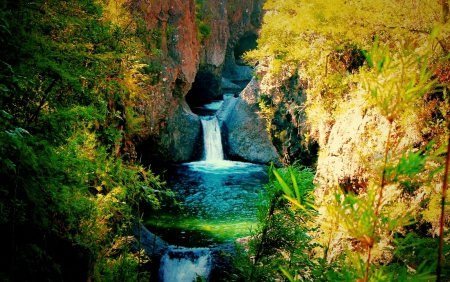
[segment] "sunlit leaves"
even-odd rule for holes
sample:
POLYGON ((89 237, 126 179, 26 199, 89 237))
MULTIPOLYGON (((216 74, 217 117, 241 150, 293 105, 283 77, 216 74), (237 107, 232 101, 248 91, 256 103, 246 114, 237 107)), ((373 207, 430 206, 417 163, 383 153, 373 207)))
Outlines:
POLYGON ((287 170, 281 171, 274 168, 271 168, 270 172, 275 176, 276 182, 279 186, 283 192, 283 197, 289 201, 294 207, 302 210, 309 214, 309 210, 317 210, 311 197, 312 187, 310 183, 312 180, 312 174, 310 174, 308 169, 299 167, 295 167, 289 166, 287 170))
POLYGON ((260 223, 256 233, 252 237, 249 243, 247 253, 239 252, 234 262, 236 271, 239 275, 233 281, 240 279, 247 281, 269 281, 287 278, 291 281, 314 279, 327 272, 327 269, 322 267, 310 258, 309 253, 315 246, 311 241, 309 232, 316 213, 313 207, 306 204, 314 202, 311 193, 314 188, 312 181, 314 175, 310 169, 295 165, 286 168, 275 169, 272 164, 269 169, 269 181, 267 185, 267 194, 263 195, 264 200, 259 208, 260 212, 260 223))
POLYGON ((82 246, 85 253, 90 257, 85 269, 93 280, 115 276, 119 269, 134 272, 130 277, 135 277, 137 261, 129 252, 129 245, 121 244, 122 249, 113 254, 109 249, 128 233, 138 205, 146 202, 149 210, 158 208, 161 197, 170 196, 161 180, 146 169, 121 157, 122 150, 130 152, 131 140, 142 128, 143 116, 134 111, 135 101, 148 94, 149 76, 139 70, 145 65, 138 59, 153 52, 144 48, 145 31, 141 30, 142 38, 137 35, 137 20, 131 17, 123 5, 126 1, 81 1, 46 1, 42 3, 5 2, 2 6, 9 12, 0 11, 0 81, 0 175, 2 179, 0 207, 0 222, 2 230, 12 235, 11 239, 2 241, 2 247, 15 244, 16 248, 7 248, 6 254, 14 262, 21 258, 20 267, 5 271, 11 264, 1 265, 0 275, 8 280, 29 280, 33 273, 22 269, 34 269, 46 280, 65 280, 62 276, 55 277, 53 266, 59 267, 57 242, 65 242, 72 246, 82 246), (13 240, 16 234, 32 228, 35 233, 23 240, 13 240), (46 264, 42 258, 28 258, 31 251, 38 252, 52 262, 46 264), (118 267, 106 275, 107 266, 118 267), (10 227, 20 221, 15 229, 10 227), (52 240, 51 246, 45 243, 52 240))
POLYGON ((426 68, 427 58, 416 53, 408 46, 408 42, 402 42, 396 43, 395 47, 390 48, 388 44, 380 43, 377 39, 372 48, 368 51, 363 51, 368 65, 368 70, 362 70, 359 74, 359 78, 368 94, 367 100, 379 109, 381 113, 390 123, 401 120, 404 113, 410 109, 416 109, 424 94, 432 88, 435 82, 432 78, 432 72, 426 68))

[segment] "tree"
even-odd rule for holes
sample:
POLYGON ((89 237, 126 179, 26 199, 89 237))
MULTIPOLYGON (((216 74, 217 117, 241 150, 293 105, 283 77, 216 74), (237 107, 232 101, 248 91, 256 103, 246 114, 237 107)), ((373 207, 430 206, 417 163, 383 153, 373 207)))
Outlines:
POLYGON ((113 14, 107 4, 115 1, 52 1, 0 1, 0 143, 0 227, 2 231, 0 277, 2 281, 33 281, 37 279, 52 281, 109 280, 134 281, 146 275, 136 270, 145 258, 143 252, 131 253, 130 245, 133 240, 130 231, 132 222, 140 218, 139 204, 147 203, 150 211, 158 208, 160 198, 170 194, 164 187, 164 183, 149 170, 136 163, 133 141, 146 133, 139 129, 145 118, 134 111, 136 99, 142 98, 140 90, 151 84, 153 74, 146 74, 143 68, 148 65, 139 60, 141 52, 151 54, 150 50, 145 49, 147 38, 137 16, 133 19, 120 1, 113 14), (111 20, 121 14, 131 21, 123 22, 111 20))
MULTIPOLYGON (((376 117, 377 122, 367 124, 361 129, 360 138, 365 143, 348 143, 355 147, 353 153, 359 155, 361 172, 357 180, 347 179, 334 180, 331 176, 322 175, 323 181, 316 177, 320 185, 316 189, 320 214, 317 221, 324 234, 315 235, 325 250, 325 258, 330 262, 338 260, 339 248, 355 249, 341 263, 357 271, 351 274, 355 279, 383 281, 383 279, 407 279, 407 273, 394 277, 382 264, 400 265, 405 269, 415 261, 413 268, 425 279, 434 270, 432 264, 417 266, 416 262, 425 260, 420 255, 408 262, 406 258, 398 255, 398 251, 406 249, 419 255, 421 249, 401 245, 398 236, 408 242, 407 232, 419 233, 418 246, 420 240, 433 241, 429 236, 435 233, 440 227, 441 191, 432 188, 442 183, 444 159, 440 157, 448 141, 448 88, 447 71, 449 46, 448 1, 295 1, 266 1, 266 13, 257 50, 247 53, 247 59, 259 64, 260 71, 267 72, 261 82, 269 84, 275 80, 279 86, 288 78, 297 76, 304 81, 306 95, 305 110, 310 138, 315 138, 321 147, 319 158, 326 155, 327 142, 331 129, 352 110, 364 117, 376 117), (391 247, 390 258, 385 255, 389 253, 383 246, 391 247), (380 249, 374 256, 374 248, 380 249)), ((284 100, 263 92, 265 104, 276 108, 282 106, 284 100)))

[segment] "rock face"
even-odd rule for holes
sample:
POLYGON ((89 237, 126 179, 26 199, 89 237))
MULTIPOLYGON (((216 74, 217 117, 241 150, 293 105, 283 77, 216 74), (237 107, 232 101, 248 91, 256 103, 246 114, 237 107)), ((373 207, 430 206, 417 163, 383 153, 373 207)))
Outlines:
POLYGON ((314 142, 306 140, 307 128, 305 125, 306 117, 304 110, 304 104, 306 99, 305 86, 304 82, 297 76, 293 76, 275 79, 267 75, 267 68, 262 61, 256 70, 258 78, 257 83, 252 82, 258 89, 260 103, 265 105, 265 115, 269 122, 268 128, 270 139, 282 161, 283 165, 289 165, 295 162, 307 166, 313 166, 317 159, 318 144, 314 142))
POLYGON ((196 5, 196 0, 175 0, 159 1, 131 0, 127 8, 143 17, 150 39, 156 51, 143 58, 154 71, 155 83, 148 91, 152 99, 136 102, 136 111, 146 115, 147 137, 143 137, 137 149, 143 162, 153 165, 162 162, 184 162, 199 159, 197 141, 200 134, 200 121, 191 112, 185 101, 220 99, 222 94, 222 76, 228 73, 231 79, 241 78, 250 79, 252 68, 236 65, 235 48, 239 45, 239 54, 243 52, 248 44, 240 44, 256 38, 257 28, 261 25, 263 0, 236 1, 214 0, 204 0, 202 6, 196 5), (198 16, 210 30, 209 35, 200 40, 198 34, 198 16))
POLYGON ((136 252, 139 250, 139 246, 137 240, 140 234, 140 248, 146 252, 144 253, 150 257, 150 261, 146 263, 141 267, 145 268, 149 272, 152 277, 156 277, 160 267, 160 259, 166 252, 169 248, 169 245, 163 240, 154 234, 149 231, 142 225, 140 225, 140 230, 138 230, 138 225, 135 221, 132 226, 132 233, 135 239, 132 243, 132 252, 136 252))
MULTIPOLYGON (((358 193, 360 189, 365 189, 368 175, 366 169, 369 163, 375 164, 377 159, 382 159, 384 153, 389 131, 389 124, 385 117, 373 110, 361 111, 362 106, 355 103, 355 105, 339 116, 335 123, 331 128, 329 135, 322 138, 324 143, 321 144, 321 153, 318 160, 317 169, 315 180, 322 187, 338 186, 347 191, 358 193)), ((419 131, 414 130, 414 126, 408 126, 406 132, 400 133, 399 129, 394 129, 391 133, 391 146, 400 151, 408 149, 411 144, 416 144, 422 141, 421 135, 419 131), (398 135, 404 136, 399 140, 395 140, 398 135)), ((319 197, 319 202, 323 192, 318 188, 317 193, 319 197)))
POLYGON ((157 1, 134 0, 128 5, 128 9, 142 17, 146 26, 149 44, 153 44, 150 53, 141 59, 149 65, 153 72, 154 82, 148 92, 149 100, 137 101, 135 110, 146 115, 145 125, 148 129, 142 131, 147 135, 140 140, 137 150, 140 154, 139 158, 146 164, 157 164, 163 162, 178 162, 191 160, 195 154, 194 140, 199 133, 199 120, 191 114, 184 98, 194 81, 198 70, 200 45, 197 38, 196 8, 195 0, 179 0, 157 1), (190 132, 181 129, 189 128, 190 132))
POLYGON ((265 119, 258 115, 259 108, 257 102, 258 89, 256 80, 252 80, 246 88, 241 93, 239 98, 230 98, 225 101, 221 108, 217 113, 217 117, 221 123, 222 132, 224 141, 224 149, 227 156, 231 159, 238 160, 242 160, 255 163, 266 164, 273 162, 278 165, 280 164, 279 157, 269 138, 267 130, 267 123, 265 119))
MULTIPOLYGON (((155 257, 160 258, 167 250, 169 245, 163 240, 149 231, 143 226, 141 224, 140 229, 141 249, 144 249, 146 254, 151 257, 155 257)), ((135 238, 139 238, 139 232, 137 223, 134 223, 132 227, 132 231, 135 238)), ((138 249, 138 244, 135 240, 133 243, 133 249, 136 250, 138 249)))
POLYGON ((204 0, 204 13, 208 15, 208 23, 211 28, 211 33, 204 41, 200 53, 200 65, 198 74, 188 97, 188 101, 193 99, 202 100, 220 99, 222 94, 223 85, 221 83, 223 77, 233 80, 250 80, 252 76, 252 68, 245 66, 240 66, 235 63, 240 60, 235 55, 235 49, 239 48, 238 55, 252 48, 256 47, 256 41, 258 29, 261 25, 263 0, 237 1, 211 0, 204 0), (247 40, 244 39, 249 37, 254 44, 238 44, 247 40))
POLYGON ((230 277, 233 269, 232 264, 232 259, 236 254, 234 243, 229 243, 227 244, 223 244, 213 248, 211 248, 211 271, 209 277, 209 281, 230 281, 232 277, 230 277))
POLYGON ((198 116, 192 113, 189 107, 183 99, 170 115, 166 125, 163 130, 163 133, 161 137, 161 142, 170 154, 166 157, 170 157, 166 160, 173 163, 189 161, 197 159, 201 156, 201 151, 198 145, 202 143, 202 138, 201 123, 198 116))
POLYGON ((229 79, 222 77, 222 79, 221 83, 222 89, 233 90, 240 90, 241 88, 240 86, 230 81, 229 79))

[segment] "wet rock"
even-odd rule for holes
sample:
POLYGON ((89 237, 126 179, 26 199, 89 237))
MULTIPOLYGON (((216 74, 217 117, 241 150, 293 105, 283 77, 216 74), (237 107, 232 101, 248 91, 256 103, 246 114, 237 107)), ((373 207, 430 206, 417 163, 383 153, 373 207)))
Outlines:
POLYGON ((235 250, 234 243, 229 243, 227 244, 223 244, 211 249, 211 271, 209 277, 210 281, 230 281, 230 276, 233 270, 232 259, 235 255, 235 250))
POLYGON ((242 88, 238 85, 230 81, 229 79, 222 77, 222 78, 221 82, 222 80, 221 88, 224 89, 228 89, 233 90, 240 89, 242 88))
POLYGON ((201 128, 201 123, 199 117, 192 113, 185 101, 181 101, 180 104, 175 106, 173 113, 171 113, 166 125, 165 126, 161 135, 161 145, 163 149, 168 154, 164 157, 171 162, 178 163, 191 161, 199 158, 201 154, 199 145, 202 141, 201 128))
POLYGON ((258 92, 256 80, 252 80, 246 88, 241 93, 239 98, 230 98, 225 100, 223 105, 216 115, 221 123, 222 132, 224 141, 224 149, 227 156, 233 160, 239 160, 262 164, 267 164, 273 161, 278 165, 280 164, 279 157, 274 146, 271 142, 267 130, 267 123, 265 119, 258 114, 259 108, 257 101, 258 92))
POLYGON ((253 77, 253 68, 249 66, 245 66, 235 65, 231 67, 230 67, 226 75, 227 78, 234 81, 250 81, 253 77))
MULTIPOLYGON (((145 250, 145 254, 151 257, 155 257, 160 258, 168 250, 169 246, 166 242, 146 229, 143 225, 140 225, 140 233, 141 249, 145 250)), ((137 240, 139 239, 139 235, 138 224, 135 222, 132 227, 132 232, 136 239, 133 243, 132 247, 134 251, 137 251, 139 247, 137 240)))

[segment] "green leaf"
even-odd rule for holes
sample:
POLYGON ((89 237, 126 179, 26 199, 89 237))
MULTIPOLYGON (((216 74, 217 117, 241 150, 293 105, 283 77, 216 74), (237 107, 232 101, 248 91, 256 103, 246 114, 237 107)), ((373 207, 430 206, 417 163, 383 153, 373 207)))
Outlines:
POLYGON ((308 212, 306 208, 301 204, 299 203, 297 199, 290 197, 286 195, 283 195, 283 197, 289 201, 297 207, 305 211, 306 212, 308 212))
POLYGON ((4 117, 8 119, 11 119, 12 117, 12 115, 7 112, 3 110, 1 112, 4 117))
POLYGON ((291 190, 284 180, 282 178, 279 173, 278 173, 276 169, 274 169, 273 172, 278 182, 282 188, 284 193, 289 196, 292 197, 293 197, 293 194, 291 190))
POLYGON ((282 267, 280 265, 280 269, 282 272, 286 277, 289 281, 294 282, 294 279, 290 273, 282 267))
POLYGON ((297 183, 294 172, 293 173, 292 166, 288 166, 290 167, 288 168, 290 173, 294 189, 298 202, 300 203, 302 202, 301 199, 301 195, 300 195, 297 183))
POLYGON ((432 40, 436 39, 438 35, 439 35, 441 31, 441 27, 439 26, 435 27, 434 27, 431 32, 430 36, 432 40))

